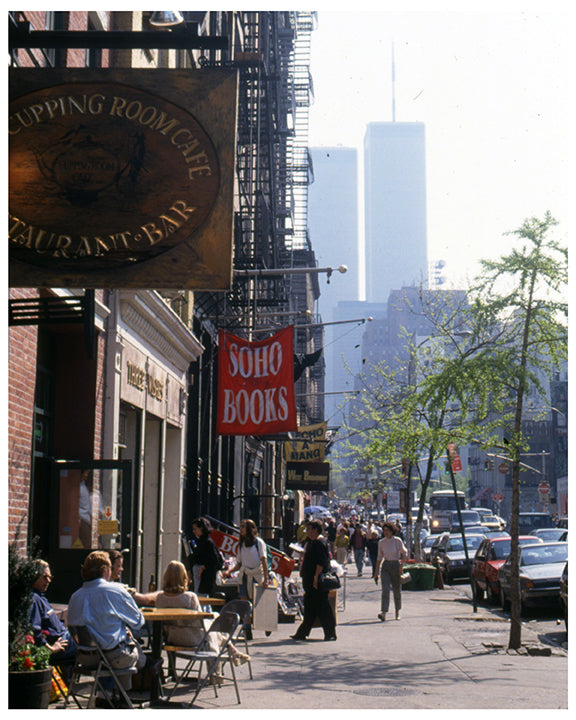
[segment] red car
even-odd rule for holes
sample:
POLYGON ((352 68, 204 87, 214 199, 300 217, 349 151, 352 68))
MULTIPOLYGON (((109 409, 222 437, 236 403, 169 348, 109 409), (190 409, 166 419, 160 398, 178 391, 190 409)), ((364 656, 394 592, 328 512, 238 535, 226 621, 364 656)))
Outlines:
MULTIPOLYGON (((498 578, 498 570, 504 563, 511 551, 511 537, 502 537, 486 538, 479 546, 474 556, 472 570, 472 585, 477 601, 483 600, 485 591, 487 599, 490 604, 495 604, 499 601, 500 593, 498 578)), ((535 544, 542 541, 536 537, 526 535, 519 537, 519 545, 535 544)))

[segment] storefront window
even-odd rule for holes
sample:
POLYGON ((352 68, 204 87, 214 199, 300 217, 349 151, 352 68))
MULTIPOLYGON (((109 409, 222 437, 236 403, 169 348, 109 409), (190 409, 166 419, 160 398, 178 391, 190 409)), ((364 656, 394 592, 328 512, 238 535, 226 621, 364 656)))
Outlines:
POLYGON ((116 469, 82 469, 60 468, 59 520, 59 549, 86 549, 90 550, 118 548, 119 543, 122 505, 121 488, 121 473, 116 469))

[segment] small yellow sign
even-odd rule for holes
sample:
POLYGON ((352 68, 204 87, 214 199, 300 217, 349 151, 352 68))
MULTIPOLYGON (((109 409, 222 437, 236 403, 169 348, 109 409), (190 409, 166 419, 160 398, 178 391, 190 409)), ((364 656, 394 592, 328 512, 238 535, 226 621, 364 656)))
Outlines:
POLYGON ((119 530, 119 524, 117 520, 98 520, 98 535, 109 535, 118 534, 119 530))

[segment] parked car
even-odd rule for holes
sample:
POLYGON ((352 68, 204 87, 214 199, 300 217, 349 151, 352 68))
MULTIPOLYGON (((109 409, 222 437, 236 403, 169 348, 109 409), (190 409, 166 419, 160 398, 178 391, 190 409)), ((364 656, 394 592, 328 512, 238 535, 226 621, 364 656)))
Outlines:
POLYGON ((566 630, 568 630, 568 562, 566 562, 564 569, 561 576, 560 585, 560 595, 564 608, 564 614, 566 630))
MULTIPOLYGON (((510 553, 511 547, 511 537, 507 535, 500 537, 488 536, 479 546, 473 559, 472 572, 472 587, 477 601, 482 600, 485 594, 489 604, 496 604, 500 597, 500 589, 498 579, 498 572, 510 553)), ((538 539, 533 536, 527 535, 518 537, 520 546, 533 543, 538 539)))
POLYGON ((437 534, 428 535, 421 540, 421 546, 424 562, 431 563, 431 552, 432 546, 437 539, 441 536, 437 534))
POLYGON ((440 547, 444 547, 450 536, 450 532, 444 532, 437 535, 430 549, 430 562, 433 564, 437 564, 437 560, 440 547))
POLYGON ((467 562, 463 539, 461 534, 451 534, 444 546, 439 548, 437 559, 437 563, 443 578, 444 583, 451 583, 456 579, 469 577, 469 569, 476 550, 480 544, 486 537, 482 535, 466 535, 466 547, 468 555, 468 562, 467 562))
POLYGON ((541 528, 528 533, 532 536, 538 537, 544 542, 555 542, 562 541, 563 536, 566 535, 567 531, 561 528, 541 528))
MULTIPOLYGON (((521 512, 518 517, 519 527, 519 534, 525 535, 530 534, 533 530, 541 528, 548 528, 555 527, 555 524, 547 513, 531 512, 521 512)), ((510 531, 511 523, 511 518, 509 520, 505 530, 510 531)))
MULTIPOLYGON (((568 543, 550 543, 530 544, 520 548, 519 566, 520 594, 522 608, 530 606, 540 606, 555 607, 560 603, 560 581, 563 569, 568 557, 568 543)), ((499 570, 498 577, 500 588, 500 598, 503 609, 508 609, 510 598, 510 584, 511 566, 509 557, 499 570)))

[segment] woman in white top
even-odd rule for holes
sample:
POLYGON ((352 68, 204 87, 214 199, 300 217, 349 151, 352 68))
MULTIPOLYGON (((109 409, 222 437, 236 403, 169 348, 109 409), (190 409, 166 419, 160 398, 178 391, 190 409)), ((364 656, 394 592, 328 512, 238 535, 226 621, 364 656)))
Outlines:
POLYGON ((390 587, 392 585, 396 619, 400 619, 401 601, 401 587, 400 576, 402 572, 404 562, 408 557, 407 549, 401 539, 394 535, 395 528, 392 523, 386 521, 383 525, 383 536, 378 545, 378 551, 374 576, 374 580, 377 585, 380 572, 382 582, 381 611, 377 616, 381 621, 385 621, 389 606, 390 587))
MULTIPOLYGON (((222 572, 223 577, 228 577, 238 570, 238 591, 240 599, 248 599, 253 603, 254 593, 253 585, 256 582, 264 587, 268 587, 268 574, 267 551, 265 543, 258 535, 257 527, 252 519, 241 520, 239 533, 240 537, 235 567, 222 572)), ((245 625, 244 629, 247 638, 251 639, 252 635, 250 625, 245 625)))

